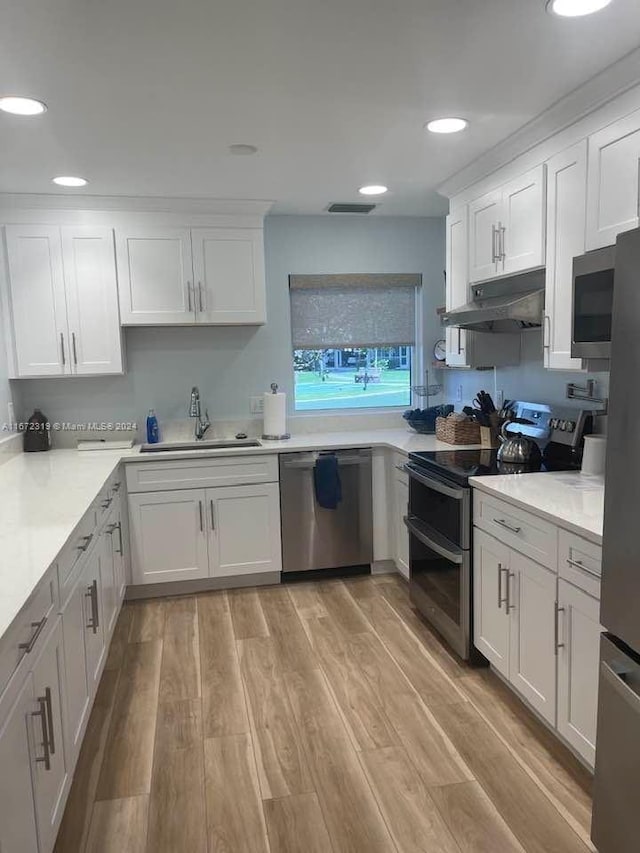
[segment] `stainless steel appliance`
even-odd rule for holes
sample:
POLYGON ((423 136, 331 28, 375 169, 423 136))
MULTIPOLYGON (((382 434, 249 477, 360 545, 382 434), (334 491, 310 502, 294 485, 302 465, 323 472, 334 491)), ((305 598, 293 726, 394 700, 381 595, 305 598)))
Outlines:
POLYGON ((410 596, 417 608, 460 656, 466 659, 476 655, 472 642, 472 499, 469 477, 519 473, 534 470, 569 470, 579 468, 584 434, 591 431, 592 415, 584 410, 552 407, 544 404, 513 402, 510 407, 516 417, 525 423, 518 424, 518 430, 545 446, 541 463, 539 458, 534 465, 499 463, 496 450, 455 448, 410 454, 405 468, 409 475, 409 506, 405 522, 409 532, 410 596))
POLYGON ((312 570, 354 567, 370 565, 373 558, 372 457, 370 448, 280 454, 280 477, 283 573, 293 573, 312 570), (335 509, 326 509, 317 504, 314 471, 318 457, 333 455, 337 461, 342 497, 335 509))
POLYGON ((545 271, 543 267, 514 276, 471 285, 471 302, 462 307, 446 312, 442 317, 443 325, 483 332, 506 333, 519 332, 524 329, 541 326, 543 317, 544 305, 545 271))
POLYGON ((574 258, 573 265, 572 337, 571 352, 572 357, 592 359, 606 359, 610 357, 615 264, 616 250, 614 245, 574 258))
POLYGON ((640 397, 635 391, 640 368, 640 341, 638 337, 640 318, 640 229, 621 234, 616 245, 611 346, 611 371, 605 492, 601 621, 607 632, 602 638, 601 651, 592 838, 600 853, 635 853, 640 847, 637 815, 640 789, 640 572, 638 568, 638 484, 640 477, 640 443, 637 436, 640 419, 640 397))

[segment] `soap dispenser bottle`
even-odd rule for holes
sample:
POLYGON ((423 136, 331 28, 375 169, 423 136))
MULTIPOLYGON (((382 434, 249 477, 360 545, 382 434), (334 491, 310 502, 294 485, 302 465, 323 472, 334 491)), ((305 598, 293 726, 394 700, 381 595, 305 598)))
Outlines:
POLYGON ((146 421, 147 439, 147 443, 152 444, 158 443, 160 439, 159 434, 159 427, 157 417, 154 410, 150 409, 146 421))

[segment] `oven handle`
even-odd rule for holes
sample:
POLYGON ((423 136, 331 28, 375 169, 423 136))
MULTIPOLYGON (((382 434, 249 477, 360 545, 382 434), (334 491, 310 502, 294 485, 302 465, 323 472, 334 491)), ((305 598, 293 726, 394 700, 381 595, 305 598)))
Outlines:
POLYGON ((414 466, 408 463, 404 465, 405 472, 412 478, 424 485, 447 496, 457 500, 463 500, 467 489, 453 487, 446 485, 439 480, 428 477, 423 474, 414 466))
POLYGON ((425 545, 449 561, 458 564, 462 564, 464 559, 464 554, 459 551, 453 551, 449 549, 444 545, 436 541, 425 533, 412 517, 404 516, 404 522, 410 532, 420 541, 425 545))

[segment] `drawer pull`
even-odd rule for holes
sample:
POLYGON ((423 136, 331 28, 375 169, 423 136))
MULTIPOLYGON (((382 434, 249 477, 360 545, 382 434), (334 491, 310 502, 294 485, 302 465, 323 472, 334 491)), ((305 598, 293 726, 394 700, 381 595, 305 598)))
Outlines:
POLYGON ((573 560, 570 558, 566 559, 567 564, 578 569, 583 571, 589 575, 601 581, 601 574, 591 569, 584 565, 584 563, 578 560, 573 560))
POLYGON ((112 488, 114 492, 118 492, 121 486, 121 482, 119 481, 118 481, 114 483, 112 488))
POLYGON ((522 527, 516 527, 511 525, 503 519, 494 518, 493 521, 497 524, 512 532, 516 534, 520 534, 522 527))
POLYGON ((558 656, 559 649, 564 648, 565 644, 559 642, 559 614, 565 612, 565 608, 559 606, 559 602, 556 600, 554 604, 554 654, 558 656))
POLYGON ((27 654, 31 652, 38 638, 45 626, 48 618, 45 616, 38 622, 32 622, 31 627, 35 629, 34 632, 28 642, 18 644, 18 649, 24 650, 27 654))
POLYGON ((211 523, 212 531, 215 531, 216 528, 215 523, 214 502, 213 500, 210 500, 210 511, 211 523))
POLYGON ((91 605, 91 621, 86 627, 92 629, 93 634, 97 634, 99 625, 98 606, 98 601, 97 580, 94 579, 91 585, 87 588, 86 597, 89 598, 91 605))
POLYGON ((84 552, 87 550, 93 538, 93 533, 85 536, 81 537, 82 544, 77 546, 77 550, 84 552))
POLYGON ((109 497, 102 502, 101 506, 103 509, 107 509, 111 505, 113 498, 109 497))
POLYGON ((404 473, 408 473, 404 464, 401 465, 394 465, 395 469, 404 473))
POLYGON ((504 572, 508 575, 508 568, 503 567, 501 563, 498 563, 498 608, 501 609, 503 603, 508 606, 508 597, 503 597, 502 592, 503 582, 502 584, 503 572, 504 572))
POLYGON ((38 697, 39 710, 31 713, 33 717, 40 717, 42 730, 42 744, 45 754, 41 757, 35 756, 36 763, 43 763, 48 772, 51 768, 50 757, 53 751, 51 747, 52 745, 50 740, 49 725, 52 725, 52 715, 49 710, 51 706, 51 693, 50 688, 46 688, 45 692, 45 696, 38 697))

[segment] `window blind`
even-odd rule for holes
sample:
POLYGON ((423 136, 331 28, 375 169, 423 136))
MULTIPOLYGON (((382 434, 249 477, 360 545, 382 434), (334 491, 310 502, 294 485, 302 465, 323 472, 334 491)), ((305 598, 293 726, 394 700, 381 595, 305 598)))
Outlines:
POLYGON ((292 338, 294 349, 315 349, 409 345, 415 344, 415 316, 416 290, 421 284, 421 276, 417 274, 347 274, 343 275, 291 275, 289 279, 291 304, 292 338))

